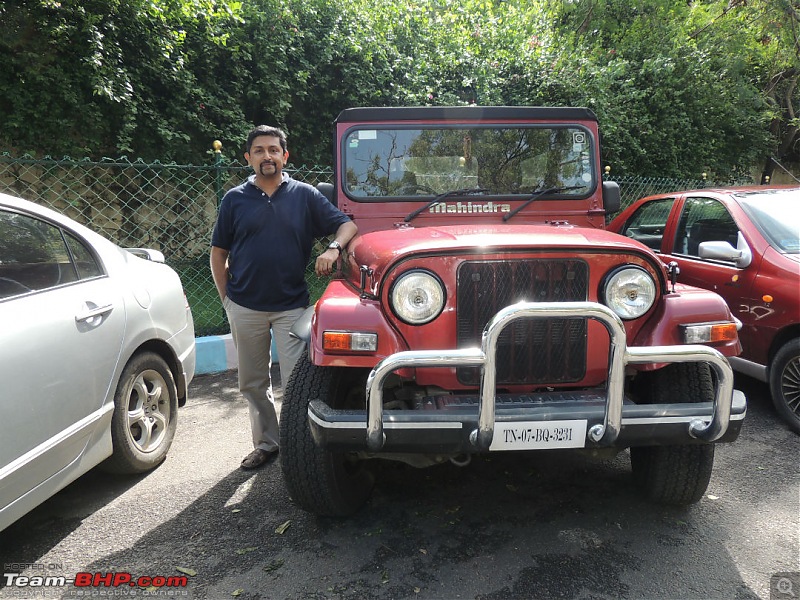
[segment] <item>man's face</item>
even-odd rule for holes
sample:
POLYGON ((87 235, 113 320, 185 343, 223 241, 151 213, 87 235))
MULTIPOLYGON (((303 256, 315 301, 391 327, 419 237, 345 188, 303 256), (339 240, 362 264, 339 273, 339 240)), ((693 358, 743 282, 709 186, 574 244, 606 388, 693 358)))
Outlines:
POLYGON ((245 157, 249 165, 254 169, 256 173, 262 176, 269 177, 280 175, 288 159, 289 154, 282 149, 279 138, 274 136, 263 135, 255 138, 252 143, 249 153, 245 153, 245 157))

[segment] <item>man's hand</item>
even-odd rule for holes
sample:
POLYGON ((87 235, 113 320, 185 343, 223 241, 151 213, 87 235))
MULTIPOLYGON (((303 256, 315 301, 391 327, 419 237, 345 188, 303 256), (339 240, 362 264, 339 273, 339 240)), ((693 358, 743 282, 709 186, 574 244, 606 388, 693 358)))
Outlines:
POLYGON ((335 249, 327 249, 326 251, 318 256, 315 262, 315 272, 317 276, 329 275, 336 270, 336 262, 339 257, 339 251, 335 249))

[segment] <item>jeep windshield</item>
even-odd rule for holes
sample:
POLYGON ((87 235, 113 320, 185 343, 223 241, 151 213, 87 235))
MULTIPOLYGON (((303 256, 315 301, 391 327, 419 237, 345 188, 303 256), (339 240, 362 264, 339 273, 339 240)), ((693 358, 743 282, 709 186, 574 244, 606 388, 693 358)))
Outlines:
POLYGON ((343 156, 344 191, 355 201, 381 201, 389 197, 394 201, 416 201, 463 189, 483 189, 492 196, 529 196, 538 190, 552 188, 559 198, 583 198, 594 190, 597 170, 593 156, 594 138, 587 129, 576 125, 493 125, 458 127, 382 126, 358 126, 349 130, 343 140, 343 156))

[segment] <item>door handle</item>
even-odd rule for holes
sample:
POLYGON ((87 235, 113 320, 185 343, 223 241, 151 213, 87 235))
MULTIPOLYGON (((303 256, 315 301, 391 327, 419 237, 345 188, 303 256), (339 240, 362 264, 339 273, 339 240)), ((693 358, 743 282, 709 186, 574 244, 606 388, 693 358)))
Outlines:
POLYGON ((75 316, 76 322, 83 322, 91 320, 91 319, 108 313, 113 310, 113 304, 108 304, 106 305, 97 307, 89 308, 84 312, 75 316))

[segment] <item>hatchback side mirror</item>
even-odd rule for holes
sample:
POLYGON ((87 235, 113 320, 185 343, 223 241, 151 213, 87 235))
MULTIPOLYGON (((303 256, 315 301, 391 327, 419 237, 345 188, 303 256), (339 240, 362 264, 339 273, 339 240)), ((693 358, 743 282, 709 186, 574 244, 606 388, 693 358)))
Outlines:
POLYGON ((750 265, 752 261, 752 252, 746 242, 741 232, 738 232, 737 245, 736 249, 728 241, 715 241, 701 242, 698 247, 698 256, 705 259, 720 260, 732 262, 739 268, 744 268, 750 265))

